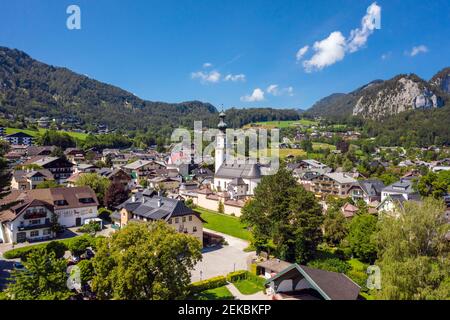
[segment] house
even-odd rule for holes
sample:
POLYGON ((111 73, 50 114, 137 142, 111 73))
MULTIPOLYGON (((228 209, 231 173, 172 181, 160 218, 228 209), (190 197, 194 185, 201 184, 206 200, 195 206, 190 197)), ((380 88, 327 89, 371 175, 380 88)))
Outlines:
POLYGON ((34 137, 26 133, 22 132, 18 132, 16 133, 4 136, 3 139, 10 143, 12 145, 25 145, 29 146, 33 144, 34 138, 34 137))
MULTIPOLYGON (((47 209, 56 215, 57 221, 62 227, 73 227, 83 225, 86 220, 96 218, 97 214, 98 201, 94 191, 88 187, 77 187, 73 188, 60 188, 38 189, 20 191, 14 190, 8 195, 1 200, 1 205, 6 207, 13 205, 10 209, 20 209, 20 205, 25 204, 37 200, 45 204, 47 209)), ((5 209, 0 215, 0 219, 6 222, 11 221, 12 213, 5 209)), ((35 232, 32 238, 41 239, 42 236, 49 236, 40 231, 38 233, 35 232)), ((47 214, 45 219, 49 219, 49 214, 46 210, 47 214)), ((43 220, 39 221, 42 225, 43 220)), ((23 241, 28 241, 28 237, 27 239, 23 241)))
POLYGON ((357 213, 359 209, 355 206, 349 203, 346 203, 345 205, 341 207, 341 211, 345 218, 353 218, 357 213))
POLYGON ((0 212, 0 239, 5 243, 14 243, 29 242, 41 240, 47 240, 53 238, 54 234, 52 231, 52 223, 54 212, 54 206, 46 202, 34 199, 32 199, 13 206, 10 208, 0 212))
POLYGON ((316 269, 301 265, 293 264, 288 267, 273 277, 267 280, 266 285, 268 293, 272 295, 272 300, 357 300, 359 297, 360 287, 344 274, 316 269))
POLYGON ((17 170, 13 171, 11 183, 11 190, 31 190, 36 188, 40 184, 45 181, 54 181, 54 177, 50 171, 46 169, 41 169, 33 170, 27 169, 29 170, 17 170))
POLYGON ((181 182, 180 179, 161 176, 157 176, 159 177, 155 177, 148 180, 150 189, 151 188, 156 189, 158 188, 164 190, 175 190, 179 188, 181 182))
POLYGON ((123 165, 123 169, 126 173, 130 174, 135 182, 138 182, 139 179, 144 179, 148 177, 153 170, 165 168, 165 166, 161 163, 151 160, 138 160, 131 163, 124 166, 123 165))
POLYGON ((258 275, 264 276, 265 279, 269 279, 275 276, 292 265, 293 264, 279 259, 272 258, 259 263, 257 265, 256 271, 258 275))
POLYGON ((47 169, 52 173, 55 180, 58 184, 62 184, 66 182, 66 179, 70 177, 73 172, 73 166, 75 165, 64 158, 52 157, 43 156, 45 157, 36 157, 29 160, 24 163, 24 165, 30 165, 28 164, 36 165, 45 169, 47 169))
POLYGON ((101 168, 97 170, 95 172, 101 176, 108 178, 112 183, 120 183, 122 184, 126 187, 128 187, 132 180, 131 176, 128 174, 123 170, 119 168, 112 169, 106 168, 101 168))
POLYGON ((188 207, 182 201, 156 195, 150 190, 147 189, 142 192, 139 192, 117 207, 119 211, 112 216, 114 222, 117 226, 122 227, 133 221, 142 222, 147 222, 159 220, 163 220, 179 232, 193 236, 203 243, 203 224, 204 220, 198 214, 188 207))
POLYGON ((324 198, 329 195, 344 198, 349 195, 349 191, 351 187, 356 181, 356 180, 345 173, 333 172, 335 173, 327 173, 316 176, 312 178, 313 188, 313 192, 316 193, 316 196, 324 198))
POLYGON ((82 164, 78 164, 75 168, 74 173, 95 173, 98 168, 96 165, 83 163, 82 164))
POLYGON ((52 153, 56 148, 55 146, 28 146, 26 150, 26 154, 28 157, 45 156, 50 156, 52 153))
POLYGON ((356 182, 350 187, 349 192, 352 199, 355 203, 359 200, 363 200, 367 205, 375 201, 381 201, 381 196, 382 190, 386 187, 382 181, 374 179, 369 179, 367 180, 361 180, 356 182))
POLYGON ((82 150, 75 148, 67 148, 64 152, 65 155, 68 160, 74 164, 77 164, 81 162, 85 161, 85 152, 82 150))
POLYGON ((418 192, 414 190, 413 184, 413 180, 409 179, 400 179, 400 180, 382 189, 381 201, 383 202, 388 196, 393 196, 398 195, 402 196, 405 200, 417 199, 420 197, 419 196, 418 192))

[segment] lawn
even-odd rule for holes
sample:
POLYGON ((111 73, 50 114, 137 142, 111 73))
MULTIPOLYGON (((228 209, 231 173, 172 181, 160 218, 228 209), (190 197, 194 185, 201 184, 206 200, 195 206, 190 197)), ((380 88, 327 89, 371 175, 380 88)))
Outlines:
POLYGON ((236 217, 228 215, 222 214, 209 210, 202 208, 197 207, 194 211, 197 211, 206 222, 204 225, 205 228, 223 233, 235 237, 245 240, 250 241, 250 232, 246 228, 244 224, 236 217))
POLYGON ((242 294, 247 295, 255 294, 256 293, 264 290, 264 286, 265 280, 261 278, 257 278, 255 275, 255 279, 251 278, 239 280, 235 282, 233 282, 233 284, 242 294))
POLYGON ((305 119, 303 119, 299 120, 277 121, 258 122, 244 126, 247 128, 254 126, 260 127, 268 129, 277 128, 285 128, 294 126, 298 125, 305 126, 310 127, 308 126, 313 126, 318 124, 318 122, 316 121, 305 119))
MULTIPOLYGON (((285 159, 287 156, 292 155, 295 157, 300 156, 305 156, 308 154, 302 149, 296 149, 284 148, 280 148, 279 151, 279 158, 281 159, 285 159)), ((255 157, 256 152, 250 152, 250 155, 254 157, 255 157)), ((271 156, 271 149, 269 149, 268 154, 267 156, 271 156)), ((259 153, 260 155, 262 151, 266 151, 265 150, 261 150, 257 152, 259 153)))
POLYGON ((329 144, 323 143, 313 142, 313 149, 316 150, 324 149, 335 150, 336 148, 336 146, 329 144))
POLYGON ((224 286, 216 288, 207 290, 206 290, 197 294, 194 296, 190 297, 190 299, 195 300, 234 300, 234 297, 228 289, 224 286))
MULTIPOLYGON (((40 128, 39 131, 25 129, 9 128, 10 127, 6 128, 5 132, 7 135, 19 132, 23 132, 32 136, 35 137, 39 134, 43 134, 48 130, 46 129, 40 128)), ((84 133, 67 131, 58 131, 61 133, 66 133, 70 136, 76 139, 84 141, 88 135, 89 134, 84 133)))

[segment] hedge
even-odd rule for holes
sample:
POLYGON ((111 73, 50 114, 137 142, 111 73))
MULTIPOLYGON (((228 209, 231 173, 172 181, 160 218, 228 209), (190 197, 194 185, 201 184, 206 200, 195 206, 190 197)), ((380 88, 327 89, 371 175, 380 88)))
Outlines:
POLYGON ((238 271, 232 272, 227 275, 227 281, 230 282, 235 282, 240 280, 247 279, 249 275, 249 272, 244 270, 240 270, 238 271))
POLYGON ((197 282, 191 284, 189 288, 192 295, 193 294, 198 293, 207 290, 217 288, 223 286, 227 284, 227 280, 226 277, 222 276, 218 276, 216 277, 215 277, 197 282))
POLYGON ((6 259, 14 259, 19 258, 25 260, 27 255, 32 251, 39 249, 46 248, 49 243, 56 242, 64 245, 67 251, 74 241, 75 243, 80 237, 85 237, 90 240, 91 246, 95 247, 96 242, 94 237, 85 235, 79 236, 67 239, 61 240, 55 240, 51 242, 28 246, 14 249, 4 252, 2 256, 6 259))

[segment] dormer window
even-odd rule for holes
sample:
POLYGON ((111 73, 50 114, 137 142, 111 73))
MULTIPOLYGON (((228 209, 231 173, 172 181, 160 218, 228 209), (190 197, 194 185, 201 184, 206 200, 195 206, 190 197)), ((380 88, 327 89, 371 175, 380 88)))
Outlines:
POLYGON ((79 202, 84 204, 95 203, 95 200, 92 198, 81 198, 80 197, 79 202))

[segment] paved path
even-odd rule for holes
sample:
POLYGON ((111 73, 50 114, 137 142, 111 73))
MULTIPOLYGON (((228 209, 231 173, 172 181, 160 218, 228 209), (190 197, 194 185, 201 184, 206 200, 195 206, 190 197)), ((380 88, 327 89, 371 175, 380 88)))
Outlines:
POLYGON ((271 300, 270 296, 266 295, 263 291, 250 295, 244 295, 231 283, 229 283, 226 287, 237 300, 271 300))
POLYGON ((221 275, 225 275, 231 272, 239 270, 247 270, 247 260, 256 253, 252 252, 244 252, 243 250, 248 247, 249 243, 247 241, 224 234, 212 230, 204 229, 205 231, 220 235, 224 237, 228 244, 228 245, 209 248, 203 248, 203 257, 202 261, 198 262, 191 274, 191 281, 194 282, 207 279, 221 275))

